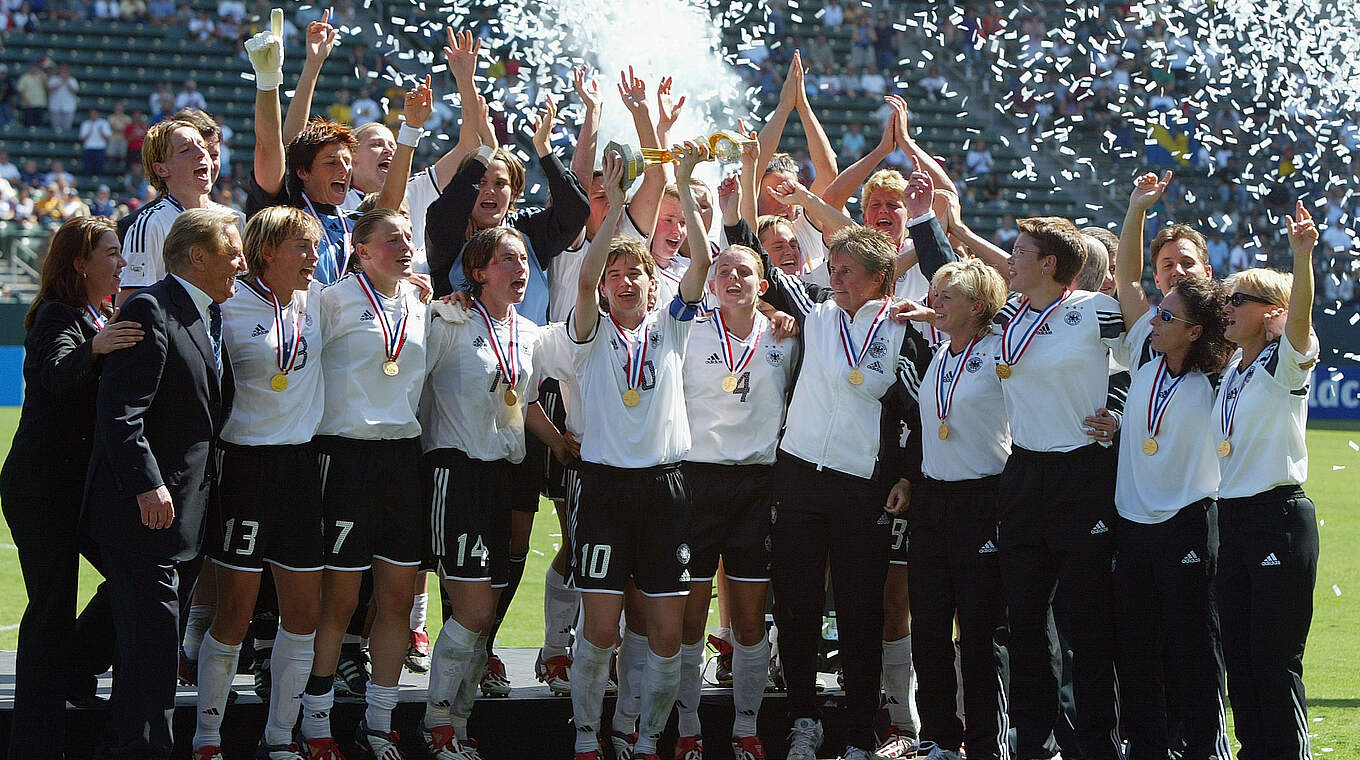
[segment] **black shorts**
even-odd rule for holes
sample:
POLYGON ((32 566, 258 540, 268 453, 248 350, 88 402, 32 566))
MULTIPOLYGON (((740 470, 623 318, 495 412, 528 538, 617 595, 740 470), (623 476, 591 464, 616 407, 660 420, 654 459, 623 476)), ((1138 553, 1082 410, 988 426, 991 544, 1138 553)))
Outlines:
POLYGON ((508 496, 510 509, 521 512, 534 513, 539 512, 539 499, 544 487, 547 466, 546 459, 553 459, 547 446, 536 437, 526 431, 526 455, 521 463, 509 465, 513 468, 508 496))
MULTIPOLYGON (((539 385, 539 402, 548 417, 560 431, 566 431, 566 411, 561 392, 559 381, 553 378, 547 378, 539 385)), ((546 481, 542 496, 558 502, 564 501, 567 497, 567 467, 549 453, 545 463, 546 481)))
POLYGON ((691 555, 689 570, 694 581, 708 581, 714 577, 721 556, 726 579, 742 582, 766 582, 770 581, 771 539, 770 507, 773 503, 773 465, 728 465, 686 462, 681 466, 691 497, 690 527, 689 531, 691 555))
POLYGON ((447 580, 490 583, 497 588, 506 587, 508 579, 508 556, 510 548, 510 500, 516 493, 515 481, 517 466, 505 460, 489 461, 473 460, 460 450, 450 448, 432 451, 425 455, 431 474, 429 485, 431 551, 437 559, 440 577, 447 580))
POLYGON ((689 495, 678 463, 639 469, 618 468, 585 462, 581 468, 581 497, 572 522, 573 576, 576 587, 583 592, 622 594, 629 577, 647 597, 688 595, 690 550, 687 541, 689 495))
POLYGON ((240 571, 260 572, 265 562, 293 571, 320 571, 323 564, 321 485, 315 450, 311 443, 295 445, 239 446, 222 441, 219 464, 220 498, 215 500, 204 538, 206 552, 217 564, 240 571))
POLYGON ((422 505, 421 452, 418 438, 391 440, 365 440, 331 436, 317 436, 314 441, 321 466, 325 567, 332 570, 359 571, 370 568, 375 558, 396 565, 418 567, 422 562, 428 527, 422 505))
POLYGON ((894 515, 884 512, 888 519, 891 531, 889 539, 889 564, 906 566, 908 562, 909 532, 908 520, 904 514, 894 515))

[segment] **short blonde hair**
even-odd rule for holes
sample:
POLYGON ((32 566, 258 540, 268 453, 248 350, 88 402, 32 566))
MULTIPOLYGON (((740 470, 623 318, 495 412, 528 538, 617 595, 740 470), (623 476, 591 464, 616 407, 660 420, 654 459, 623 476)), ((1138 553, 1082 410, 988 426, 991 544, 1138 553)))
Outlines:
POLYGON ((947 287, 955 289, 964 297, 972 301, 981 301, 984 305, 984 309, 978 320, 978 326, 988 325, 1005 304, 1007 297, 1007 288, 1006 283, 997 270, 977 258, 948 262, 936 272, 931 282, 931 290, 947 287))
POLYGON ((1094 292, 1098 292, 1104 283, 1104 279, 1109 273, 1109 254, 1105 245, 1095 236, 1082 232, 1081 238, 1084 245, 1086 255, 1081 269, 1071 284, 1074 289, 1094 292))
POLYGON ((895 284, 895 274, 897 247, 884 232, 861 225, 848 225, 834 234, 828 247, 828 263, 831 256, 841 252, 848 255, 865 268, 871 276, 882 275, 882 280, 876 297, 881 298, 891 295, 895 284))
POLYGON ((713 263, 716 265, 717 258, 729 253, 742 254, 750 259, 758 279, 765 280, 765 272, 763 264, 759 255, 756 251, 746 245, 738 244, 732 244, 719 252, 717 257, 715 257, 713 263))
POLYGON ((249 275, 255 277, 262 276, 267 266, 264 254, 268 250, 272 250, 291 238, 309 235, 319 242, 323 233, 321 226, 316 218, 298 208, 287 206, 274 206, 262 210, 254 215, 247 224, 243 236, 243 247, 249 275))
POLYGON ((906 178, 898 171, 894 169, 885 169, 874 172, 862 187, 860 199, 862 209, 874 191, 884 190, 905 198, 908 185, 906 178))
POLYGON ((163 244, 163 259, 167 273, 181 273, 188 263, 193 248, 206 248, 215 254, 221 252, 228 243, 226 229, 237 224, 237 216, 231 212, 216 208, 188 209, 177 216, 163 244))
POLYGON ((1277 306, 1288 308, 1293 282, 1293 275, 1266 268, 1252 268, 1232 274, 1224 281, 1230 292, 1242 289, 1264 298, 1277 306))

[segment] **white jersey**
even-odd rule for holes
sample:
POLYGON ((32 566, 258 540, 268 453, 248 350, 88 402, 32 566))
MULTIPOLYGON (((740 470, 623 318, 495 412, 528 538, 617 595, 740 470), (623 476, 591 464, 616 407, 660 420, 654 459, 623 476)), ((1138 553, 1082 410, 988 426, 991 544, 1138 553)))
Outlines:
POLYGON ((575 346, 574 364, 581 387, 584 419, 581 460, 615 467, 637 469, 678 462, 688 453, 691 443, 683 389, 683 360, 694 317, 694 310, 679 300, 672 300, 661 309, 650 311, 636 330, 623 330, 640 366, 639 401, 635 406, 627 406, 623 397, 630 387, 626 379, 627 349, 610 317, 602 315, 593 333, 575 346), (645 354, 640 353, 640 343, 645 343, 645 354))
POLYGON ((1320 352, 1316 339, 1311 337, 1307 351, 1300 353, 1282 336, 1268 345, 1248 368, 1239 367, 1243 357, 1240 348, 1234 355, 1220 385, 1210 426, 1217 447, 1226 439, 1231 447, 1229 456, 1219 458, 1220 478, 1219 498, 1241 498, 1255 495, 1282 485, 1303 484, 1307 478, 1306 419, 1312 369, 1320 352))
MULTIPOLYGON (((122 253, 127 263, 122 274, 121 288, 140 288, 154 283, 164 278, 167 273, 163 257, 164 242, 175 220, 185 209, 177 200, 167 194, 163 194, 148 205, 145 211, 139 214, 125 235, 122 253)), ((207 208, 231 213, 237 217, 238 225, 243 222, 243 217, 238 211, 209 200, 207 208)))
POLYGON ((582 438, 584 430, 580 385, 577 379, 574 361, 575 344, 570 335, 571 323, 567 322, 555 322, 541 328, 538 342, 533 355, 535 378, 554 378, 558 380, 562 402, 565 408, 566 428, 579 442, 582 438))
POLYGON ((684 366, 684 389, 692 442, 686 461, 722 464, 773 464, 788 397, 798 357, 798 341, 792 338, 776 340, 769 320, 756 312, 753 330, 744 341, 728 333, 731 349, 730 360, 742 370, 734 374, 729 369, 715 314, 696 320, 686 352, 684 366), (730 375, 736 382, 730 391, 724 390, 724 382, 730 375), (743 357, 751 349, 755 349, 744 368, 739 367, 743 357))
POLYGON ((506 322, 492 321, 496 333, 494 341, 481 314, 474 310, 470 315, 457 306, 439 304, 433 308, 425 347, 426 365, 426 387, 421 400, 420 414, 423 451, 456 448, 473 460, 521 462, 525 455, 525 417, 527 404, 538 401, 538 379, 533 373, 533 355, 541 328, 515 312, 506 322), (502 358, 517 376, 512 387, 501 367, 502 358), (515 390, 514 405, 505 404, 507 391, 515 390), (515 346, 511 355, 511 319, 515 329, 515 346))
POLYGON ((223 340, 228 352, 234 377, 235 395, 230 414, 221 433, 223 441, 244 446, 305 444, 315 435, 321 420, 324 402, 322 360, 323 330, 320 310, 322 285, 314 280, 307 291, 294 292, 289 300, 282 301, 282 336, 287 349, 280 360, 280 335, 273 298, 252 279, 238 281, 235 295, 222 304, 223 340), (278 374, 285 374, 286 386, 281 392, 270 384, 278 374), (299 324, 302 330, 294 357, 292 351, 299 324), (286 374, 280 372, 280 362, 289 368, 286 374))
POLYGON ((1003 357, 1011 373, 1002 384, 1014 446, 1041 453, 1071 451, 1094 442, 1084 430, 1084 419, 1107 405, 1109 382, 1109 353, 1124 337, 1123 319, 1116 301, 1107 295, 1079 290, 1070 292, 1038 327, 1034 327, 1042 314, 1031 307, 1020 309, 1023 299, 1014 295, 996 319, 1003 330, 1012 324, 1010 361, 1003 357), (1033 338, 1017 361, 1013 352, 1024 344, 1023 338, 1032 332, 1033 338))
MULTIPOLYGON (((586 252, 591 242, 589 238, 583 237, 581 245, 564 251, 550 261, 546 272, 549 286, 549 322, 567 322, 576 302, 579 291, 579 275, 586 252)), ((645 241, 647 237, 638 230, 628 213, 624 213, 620 220, 616 236, 628 236, 645 241)))
POLYGON ((1115 498, 1119 515, 1138 524, 1157 524, 1174 517, 1181 508, 1216 494, 1220 480, 1210 422, 1216 393, 1212 379, 1200 371, 1172 377, 1161 354, 1151 349, 1148 339, 1149 331, 1140 331, 1144 336, 1140 344, 1132 345, 1133 332, 1126 338, 1124 352, 1133 356, 1132 379, 1122 419, 1115 498))
POLYGON ((939 346, 921 382, 919 401, 922 424, 923 474, 932 479, 943 481, 968 481, 998 474, 1003 470, 1011 452, 1011 438, 1005 410, 1001 381, 995 371, 1000 355, 1000 335, 994 332, 981 338, 971 349, 955 354, 948 343, 939 346), (941 425, 947 426, 945 438, 940 436, 941 425), (947 412, 942 419, 940 412, 943 407, 947 412))
POLYGON ((1143 351, 1152 330, 1152 321, 1158 314, 1158 306, 1150 306, 1147 312, 1140 317, 1128 331, 1126 336, 1111 350, 1110 365, 1110 374, 1120 371, 1132 371, 1135 367, 1134 363, 1139 357, 1139 352, 1143 351))
POLYGON ((828 257, 828 250, 821 230, 817 229, 808 218, 806 213, 800 207, 800 212, 797 217, 789 222, 798 241, 800 253, 804 260, 804 270, 809 273, 824 265, 828 257))
MULTIPOLYGON (((425 247, 425 222, 427 209, 439 196, 440 190, 433 166, 409 176, 406 186, 404 197, 408 207, 414 253, 412 265, 415 272, 421 274, 429 274, 429 269, 425 247)), ((366 196, 365 193, 352 186, 347 192, 345 200, 339 208, 343 211, 356 211, 366 196)))
POLYGON ((399 294, 392 299, 376 294, 388 324, 395 329, 405 313, 407 319, 405 337, 398 359, 398 374, 390 377, 382 371, 387 355, 382 322, 360 283, 358 273, 343 278, 322 290, 321 305, 325 342, 322 357, 325 385, 325 409, 319 433, 363 440, 412 438, 420 434, 417 410, 425 374, 424 344, 426 332, 427 308, 420 300, 417 288, 406 280, 398 283, 399 294))

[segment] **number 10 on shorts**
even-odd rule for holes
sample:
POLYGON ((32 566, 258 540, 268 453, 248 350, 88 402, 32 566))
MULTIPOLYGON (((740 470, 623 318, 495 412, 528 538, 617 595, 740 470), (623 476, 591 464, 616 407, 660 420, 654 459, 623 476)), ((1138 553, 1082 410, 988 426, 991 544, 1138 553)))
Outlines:
POLYGON ((580 563, 580 569, 583 576, 598 579, 607 577, 612 549, 611 545, 594 544, 585 544, 581 546, 580 563))

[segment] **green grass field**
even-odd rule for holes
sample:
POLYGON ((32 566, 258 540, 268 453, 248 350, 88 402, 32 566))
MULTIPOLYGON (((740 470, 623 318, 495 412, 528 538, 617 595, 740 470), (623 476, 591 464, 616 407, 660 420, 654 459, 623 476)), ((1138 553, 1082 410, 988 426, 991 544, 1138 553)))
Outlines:
MULTIPOLYGON (((1310 719, 1313 723, 1315 756, 1360 757, 1360 691, 1355 687, 1354 664, 1360 661, 1360 634, 1354 627, 1360 619, 1360 553, 1353 550, 1360 545, 1360 426, 1319 424, 1309 431, 1310 477, 1307 489, 1317 506, 1320 525, 1321 555, 1315 599, 1315 613, 1305 663, 1310 719)), ((546 501, 539 513, 525 576, 509 616, 499 634, 497 645, 511 647, 538 646, 542 638, 542 577, 560 541, 559 524, 546 501)), ((27 601, 18 564, 7 526, 0 522, 0 649, 15 649, 18 624, 27 601)), ((17 408, 0 408, 0 456, 6 454, 19 416, 17 408)), ((90 567, 82 567, 81 594, 86 599, 99 580, 90 567)), ((438 613, 431 615, 431 638, 437 634, 438 613)))

